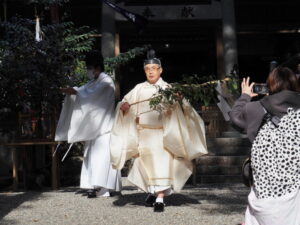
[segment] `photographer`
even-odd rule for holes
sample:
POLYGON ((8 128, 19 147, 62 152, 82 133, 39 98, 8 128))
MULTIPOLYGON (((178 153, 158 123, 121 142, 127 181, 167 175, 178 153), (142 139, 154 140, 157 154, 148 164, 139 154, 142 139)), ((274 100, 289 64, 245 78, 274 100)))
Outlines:
POLYGON ((267 81, 267 86, 270 92, 259 101, 255 101, 251 102, 252 97, 259 95, 253 91, 254 83, 250 83, 249 77, 241 82, 242 94, 234 105, 230 115, 233 124, 245 130, 250 140, 253 144, 251 151, 251 166, 253 173, 253 183, 248 199, 248 205, 245 217, 245 225, 279 225, 300 224, 300 217, 298 213, 300 210, 300 146, 300 99, 299 86, 296 76, 293 71, 286 67, 278 67, 269 74, 267 81))
POLYGON ((267 85, 269 92, 263 99, 259 101, 255 101, 251 102, 251 98, 258 96, 258 94, 253 92, 253 87, 255 83, 250 83, 250 78, 244 78, 241 85, 242 93, 240 97, 235 103, 230 113, 230 117, 233 124, 240 128, 245 130, 250 141, 253 142, 263 120, 265 113, 265 109, 270 113, 277 116, 282 116, 286 113, 288 108, 299 108, 300 106, 299 86, 297 82, 297 78, 293 71, 286 67, 278 67, 271 72, 267 80, 267 85))

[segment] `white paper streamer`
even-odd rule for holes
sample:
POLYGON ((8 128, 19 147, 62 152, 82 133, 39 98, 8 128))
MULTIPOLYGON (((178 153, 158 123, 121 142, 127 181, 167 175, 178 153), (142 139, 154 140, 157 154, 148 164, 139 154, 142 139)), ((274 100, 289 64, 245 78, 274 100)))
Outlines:
POLYGON ((67 151, 62 159, 61 163, 62 162, 63 162, 66 157, 71 149, 74 143, 72 143, 69 147, 67 151))
POLYGON ((58 144, 52 156, 53 158, 55 156, 58 149, 61 144, 58 144))
POLYGON ((39 17, 36 17, 36 21, 35 34, 35 40, 38 42, 40 42, 42 39, 40 25, 39 17))

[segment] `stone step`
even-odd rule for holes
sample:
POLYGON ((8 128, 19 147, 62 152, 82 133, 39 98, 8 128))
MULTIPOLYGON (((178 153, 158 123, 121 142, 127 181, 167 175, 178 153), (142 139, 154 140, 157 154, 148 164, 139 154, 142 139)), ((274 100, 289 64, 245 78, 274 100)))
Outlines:
POLYGON ((207 156, 198 157, 200 158, 196 159, 196 165, 217 166, 231 166, 242 165, 246 158, 248 158, 248 156, 247 155, 237 156, 217 156, 205 155, 207 156))
POLYGON ((250 155, 250 151, 251 149, 250 147, 242 146, 241 147, 237 146, 228 146, 226 145, 222 147, 216 147, 216 146, 208 148, 208 155, 223 156, 229 156, 248 155, 246 156, 250 155))
POLYGON ((238 132, 239 133, 239 131, 237 131, 237 129, 230 124, 229 125, 227 128, 227 132, 228 131, 238 132))
POLYGON ((242 183, 242 176, 240 175, 199 175, 201 176, 197 176, 197 183, 200 184, 220 183, 242 183))
POLYGON ((247 138, 247 135, 245 134, 240 133, 236 131, 224 131, 226 132, 222 132, 221 136, 223 137, 232 138, 247 138))
POLYGON ((219 148, 226 146, 237 146, 239 147, 244 146, 248 147, 252 145, 251 144, 250 141, 246 138, 233 138, 224 137, 220 138, 208 138, 207 141, 207 146, 208 148, 213 147, 221 147, 219 148))
POLYGON ((216 165, 212 166, 202 165, 198 165, 197 168, 197 176, 200 175, 239 175, 237 176, 241 175, 242 171, 242 165, 230 166, 224 166, 216 165))

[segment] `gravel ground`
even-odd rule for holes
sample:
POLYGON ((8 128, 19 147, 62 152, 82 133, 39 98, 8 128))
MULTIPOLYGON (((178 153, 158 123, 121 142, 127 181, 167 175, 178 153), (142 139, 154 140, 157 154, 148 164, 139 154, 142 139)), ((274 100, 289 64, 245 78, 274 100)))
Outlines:
POLYGON ((0 192, 0 225, 7 225, 103 225, 190 225, 236 225, 242 222, 247 202, 247 195, 249 190, 241 184, 226 185, 203 185, 196 187, 188 186, 179 194, 173 194, 165 199, 167 206, 164 213, 154 213, 152 208, 144 207, 144 201, 146 194, 130 187, 125 187, 121 195, 115 195, 109 198, 100 198, 92 199, 73 193, 78 189, 73 187, 69 188, 64 188, 58 191, 31 192, 20 192, 16 193, 0 192))

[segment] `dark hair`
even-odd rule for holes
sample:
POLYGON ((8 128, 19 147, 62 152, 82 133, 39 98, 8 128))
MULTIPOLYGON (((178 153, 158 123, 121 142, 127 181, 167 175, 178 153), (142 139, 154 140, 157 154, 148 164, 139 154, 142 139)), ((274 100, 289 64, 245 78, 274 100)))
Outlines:
POLYGON ((85 60, 86 64, 86 66, 91 66, 96 67, 94 68, 100 67, 101 71, 104 71, 104 62, 102 54, 98 51, 93 51, 89 52, 86 56, 85 60))
POLYGON ((283 90, 298 91, 299 91, 299 87, 296 75, 295 74, 292 70, 286 67, 276 67, 269 75, 267 81, 267 85, 269 89, 270 94, 274 94, 279 92, 283 90))

